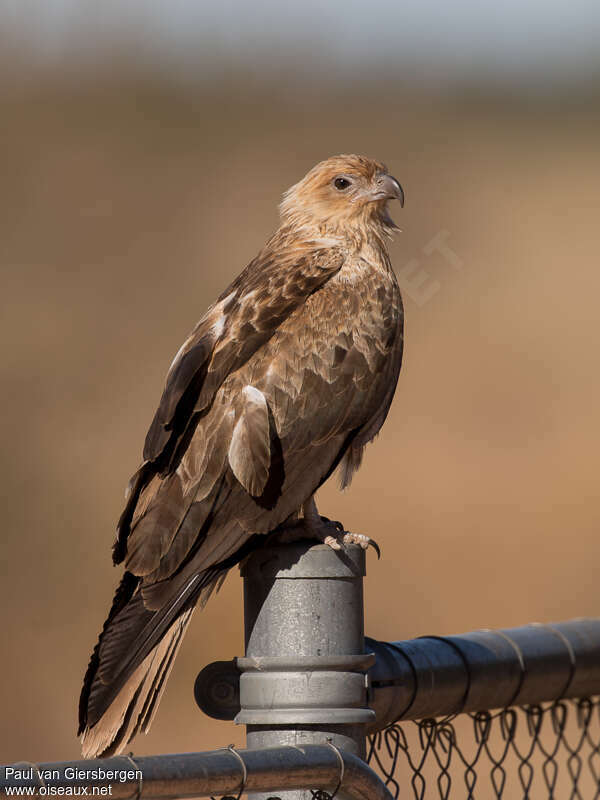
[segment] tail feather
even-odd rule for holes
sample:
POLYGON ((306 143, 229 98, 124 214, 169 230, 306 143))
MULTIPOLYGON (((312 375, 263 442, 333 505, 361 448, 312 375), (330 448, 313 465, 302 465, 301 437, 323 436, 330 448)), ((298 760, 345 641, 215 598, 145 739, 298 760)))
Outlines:
POLYGON ((193 607, 180 616, 178 629, 172 633, 170 646, 158 669, 146 702, 140 715, 140 722, 138 728, 134 731, 134 735, 140 730, 147 733, 152 723, 175 659, 193 612, 193 607))
POLYGON ((105 633, 109 628, 113 620, 131 599, 139 583, 139 578, 126 571, 116 591, 110 611, 91 656, 84 678, 79 704, 79 716, 78 735, 81 735, 88 724, 90 713, 89 703, 91 690, 100 664, 100 647, 105 633))
POLYGON ((122 751, 131 739, 141 730, 147 733, 182 639, 194 609, 190 608, 176 619, 162 639, 132 673, 96 724, 84 728, 81 739, 83 757, 88 758, 114 755, 122 751))
POLYGON ((137 590, 122 609, 109 620, 100 636, 94 673, 90 675, 84 719, 80 721, 80 727, 95 725, 132 675, 168 634, 175 620, 187 609, 194 606, 202 590, 208 590, 217 576, 194 574, 159 610, 150 610, 146 607, 141 589, 137 590))
POLYGON ((203 607, 213 591, 219 589, 229 569, 248 555, 262 540, 263 536, 253 535, 226 560, 199 573, 187 574, 183 571, 169 580, 146 586, 136 576, 126 572, 113 600, 113 604, 89 663, 80 699, 79 732, 85 758, 108 756, 121 752, 139 731, 148 732, 176 655, 196 604, 203 607))
POLYGON ((139 730, 148 731, 179 647, 197 601, 210 593, 223 577, 226 570, 210 570, 207 574, 193 576, 162 608, 153 611, 146 608, 139 585, 126 576, 118 590, 111 611, 90 661, 80 700, 80 730, 84 758, 113 755, 121 751, 139 730))

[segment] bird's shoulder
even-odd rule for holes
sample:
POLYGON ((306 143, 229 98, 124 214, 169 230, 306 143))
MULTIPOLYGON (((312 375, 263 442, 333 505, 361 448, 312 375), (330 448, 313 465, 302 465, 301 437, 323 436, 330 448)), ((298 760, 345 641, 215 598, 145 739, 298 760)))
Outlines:
MULTIPOLYGON (((343 246, 331 246, 317 237, 300 239, 284 229, 277 232, 259 253, 224 291, 198 322, 178 352, 170 367, 154 425, 159 434, 158 447, 171 427, 185 394, 191 390, 195 393, 194 410, 201 411, 208 405, 224 378, 238 367, 269 338, 291 312, 344 266, 348 254, 343 246)), ((156 449, 151 441, 144 458, 153 458, 156 449)), ((148 436, 153 439, 155 432, 151 429, 148 436)))

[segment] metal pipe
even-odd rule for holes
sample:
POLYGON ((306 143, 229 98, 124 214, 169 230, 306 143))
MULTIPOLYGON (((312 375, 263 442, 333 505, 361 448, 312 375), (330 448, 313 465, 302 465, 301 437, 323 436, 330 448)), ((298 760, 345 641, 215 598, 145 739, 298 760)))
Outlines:
MULTIPOLYGON (((368 723, 369 734, 399 720, 440 717, 449 714, 547 702, 563 698, 576 698, 600 694, 600 619, 578 619, 549 625, 534 624, 512 629, 476 631, 458 636, 432 636, 398 642, 382 642, 366 638, 366 647, 375 657, 375 665, 369 669, 369 704, 376 714, 376 720, 368 723)), ((213 716, 232 719, 239 704, 239 671, 234 662, 218 662, 206 669, 206 678, 202 681, 206 697, 197 699, 202 709, 213 716), (226 695, 229 705, 223 702, 226 695)))
MULTIPOLYGON (((247 726, 247 744, 249 748, 330 743, 364 759, 366 750, 366 725, 375 719, 374 712, 367 707, 366 671, 373 662, 373 656, 365 655, 362 582, 365 571, 365 553, 359 546, 350 546, 336 552, 327 546, 302 541, 263 549, 253 554, 243 566, 246 645, 246 656, 235 661, 240 672, 240 711, 234 721, 247 726)), ((285 795, 285 800, 299 800, 310 795, 294 792, 285 795)))
POLYGON ((428 637, 389 643, 366 639, 366 648, 375 654, 376 662, 369 672, 370 685, 369 701, 376 714, 376 722, 368 727, 371 733, 399 720, 431 718, 468 711, 488 710, 505 707, 529 705, 566 698, 586 697, 600 693, 600 619, 579 619, 574 621, 552 624, 533 624, 511 629, 476 631, 458 636, 428 637))
POLYGON ((121 756, 105 759, 36 764, 22 762, 0 767, 0 795, 6 796, 6 789, 33 787, 37 796, 71 795, 104 796, 117 800, 168 800, 172 798, 232 795, 236 797, 243 791, 268 793, 271 798, 276 793, 292 789, 319 788, 355 800, 392 800, 392 796, 380 779, 365 763, 355 756, 330 746, 307 745, 303 747, 284 747, 256 750, 239 750, 226 749, 209 752, 141 757, 121 756), (115 773, 111 779, 94 776, 115 773))

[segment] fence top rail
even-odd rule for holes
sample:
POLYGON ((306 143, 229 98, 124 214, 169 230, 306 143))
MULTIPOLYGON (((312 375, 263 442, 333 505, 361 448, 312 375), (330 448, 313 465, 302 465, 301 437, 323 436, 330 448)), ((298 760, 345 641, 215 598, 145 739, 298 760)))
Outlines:
MULTIPOLYGON (((356 756, 329 745, 305 745, 246 750, 230 748, 207 752, 140 757, 118 756, 112 758, 36 764, 23 762, 0 766, 0 795, 15 793, 10 787, 32 787, 42 794, 57 794, 59 787, 70 788, 69 794, 95 795, 94 787, 111 786, 110 797, 114 800, 169 800, 173 798, 224 795, 238 796, 245 792, 273 792, 310 788, 327 790, 331 795, 339 792, 351 800, 392 800, 392 796, 375 772, 356 756), (75 791, 87 787, 87 792, 75 791)), ((18 794, 29 794, 28 790, 18 794)))
POLYGON ((405 641, 383 642, 366 639, 366 650, 375 653, 376 662, 370 671, 371 694, 370 705, 376 712, 377 722, 370 730, 381 729, 398 720, 432 718, 469 711, 480 711, 515 706, 531 705, 568 698, 580 698, 600 694, 600 619, 577 619, 572 621, 550 624, 533 624, 511 629, 495 630, 482 630, 455 636, 427 636, 405 641))

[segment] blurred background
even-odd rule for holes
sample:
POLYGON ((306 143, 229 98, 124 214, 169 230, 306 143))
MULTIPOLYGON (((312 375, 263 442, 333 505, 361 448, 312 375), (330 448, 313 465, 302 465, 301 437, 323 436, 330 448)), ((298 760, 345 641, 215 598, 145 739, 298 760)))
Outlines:
MULTIPOLYGON (((368 558, 366 630, 374 638, 395 639, 598 614, 600 427, 598 201, 600 170, 600 5, 594 0, 481 2, 305 0, 302 4, 174 1, 161 3, 72 0, 6 0, 0 6, 0 209, 3 543, 1 594, 0 748, 3 761, 76 759, 76 711, 81 679, 119 577, 109 558, 114 528, 172 357, 197 319, 275 230, 280 194, 319 160, 339 152, 359 152, 385 161, 408 197, 390 253, 406 297, 406 359, 390 417, 348 492, 340 494, 333 482, 320 492, 320 511, 380 541, 383 559, 368 558)), ((194 677, 207 662, 243 654, 241 584, 236 570, 190 627, 150 735, 134 743, 137 754, 197 750, 243 742, 243 730, 202 718, 192 699, 194 677)))

